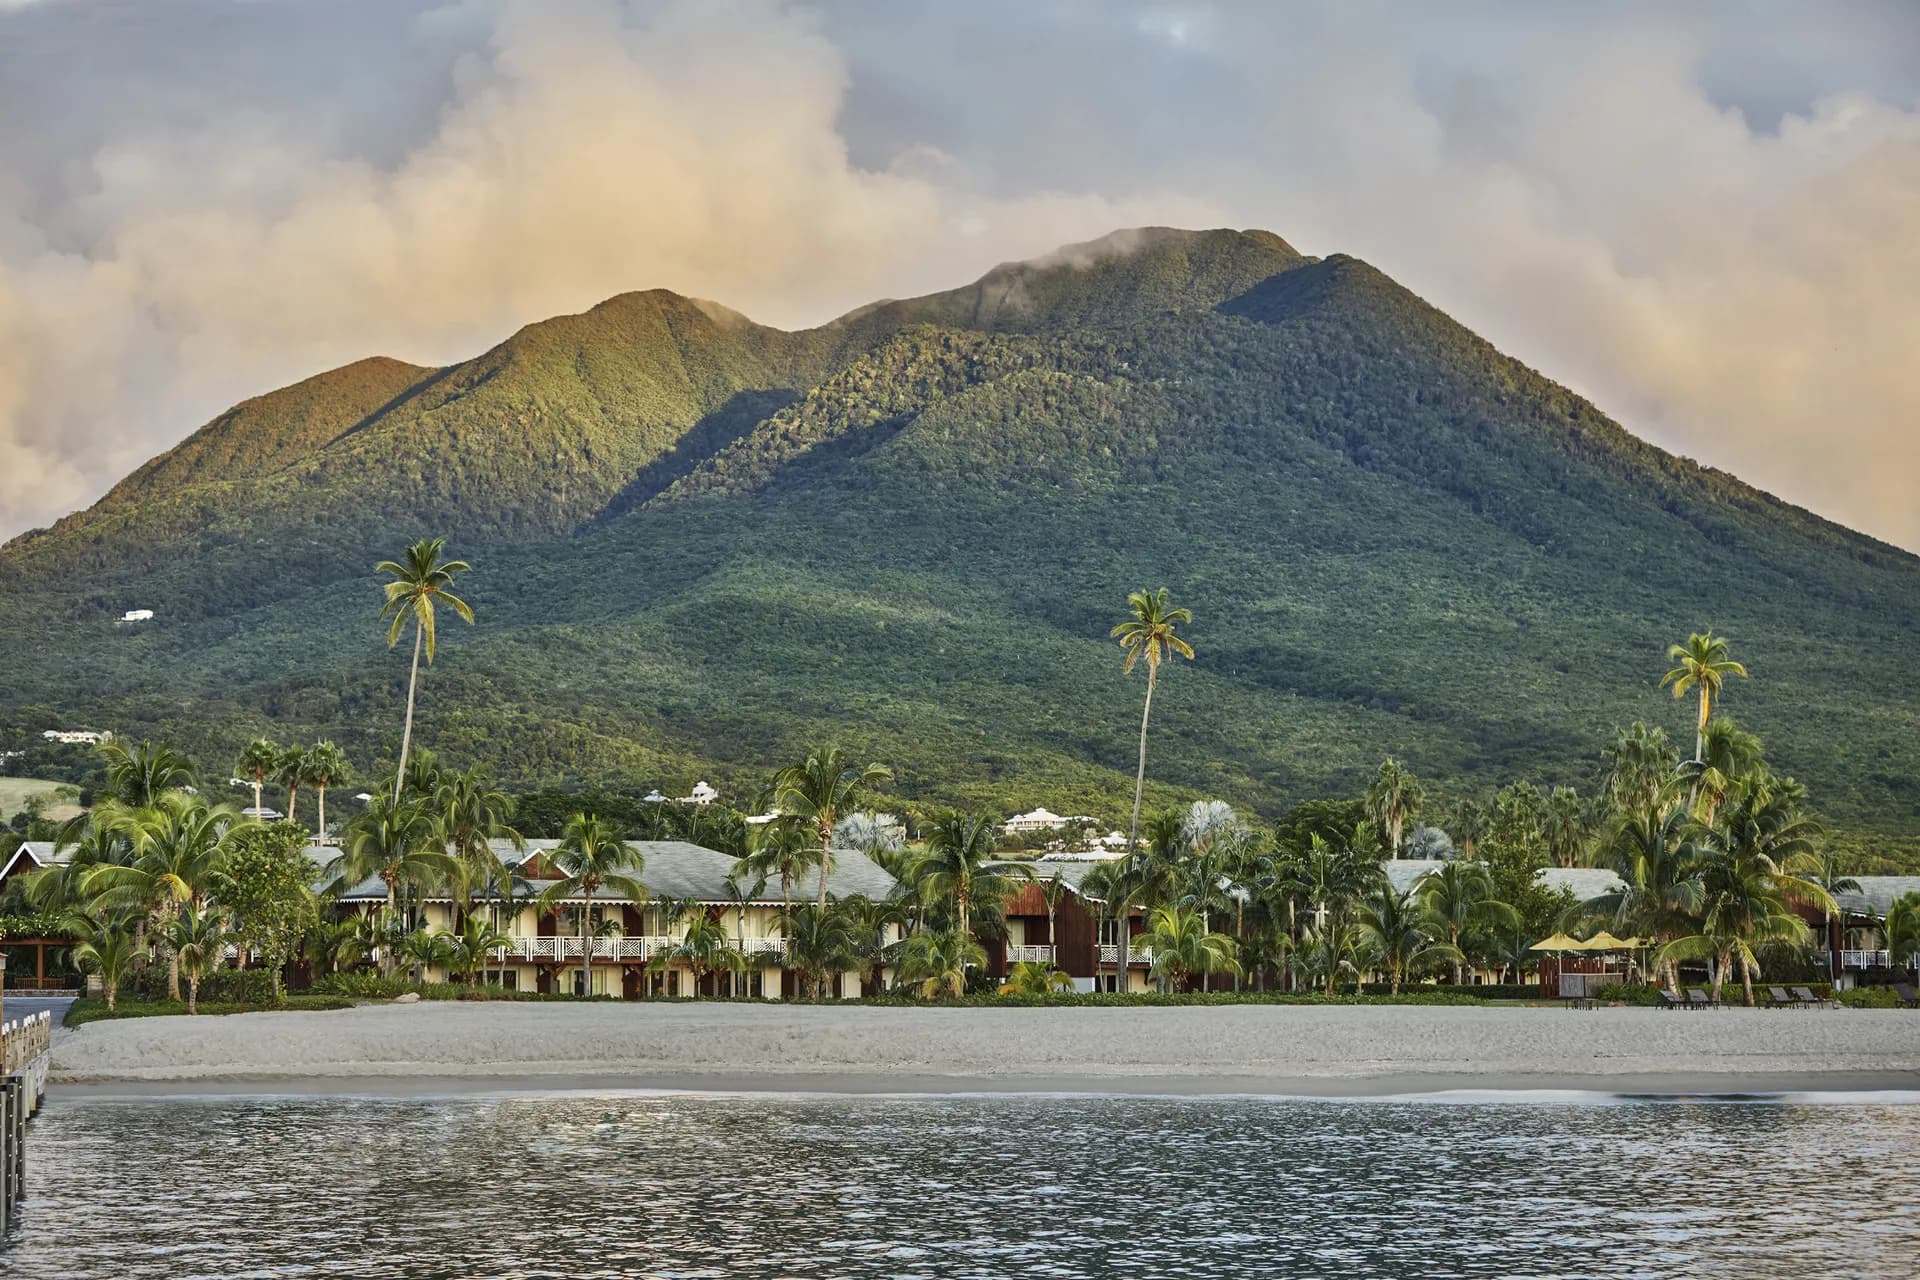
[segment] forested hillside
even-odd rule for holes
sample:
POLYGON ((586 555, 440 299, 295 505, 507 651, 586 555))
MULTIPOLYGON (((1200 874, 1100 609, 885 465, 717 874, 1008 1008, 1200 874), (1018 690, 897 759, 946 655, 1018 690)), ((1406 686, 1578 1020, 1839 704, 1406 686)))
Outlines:
POLYGON ((404 656, 386 650, 372 565, 421 535, 449 534, 480 622, 443 628, 440 658, 423 680, 420 737, 522 784, 682 785, 704 775, 747 800, 768 766, 824 735, 891 763, 908 795, 1095 812, 1129 790, 1139 694, 1106 636, 1130 588, 1165 585, 1192 610, 1198 661, 1170 672, 1157 702, 1153 774, 1167 792, 1215 794, 1257 808, 1354 789, 1390 751, 1454 795, 1515 780, 1588 786, 1617 727, 1641 718, 1686 730, 1689 712, 1657 690, 1667 644, 1711 624, 1753 671, 1724 704, 1844 827, 1909 837, 1920 828, 1920 699, 1904 669, 1920 646, 1920 561, 1638 441, 1592 405, 1506 357, 1358 259, 1306 259, 1268 233, 1157 231, 1077 247, 932 298, 878 304, 816 330, 789 335, 670 293, 625 294, 587 313, 533 325, 469 363, 435 371, 372 359, 241 405, 137 473, 97 506, 0 552, 0 719, 168 734, 213 759, 253 734, 331 737, 368 762, 397 748, 404 656), (115 626, 128 608, 155 608, 151 625, 115 626))

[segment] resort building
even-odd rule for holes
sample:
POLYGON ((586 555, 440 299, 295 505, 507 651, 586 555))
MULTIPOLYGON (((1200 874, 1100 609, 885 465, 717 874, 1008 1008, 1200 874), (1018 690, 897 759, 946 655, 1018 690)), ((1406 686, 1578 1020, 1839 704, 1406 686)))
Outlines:
MULTIPOLYGON (((737 994, 773 999, 804 994, 799 976, 788 965, 779 918, 784 906, 778 880, 763 886, 729 882, 737 860, 718 851, 679 841, 628 841, 643 861, 634 878, 648 889, 648 900, 637 903, 617 894, 595 893, 590 906, 580 894, 569 898, 554 911, 540 911, 534 900, 559 879, 546 860, 559 841, 530 840, 523 851, 496 841, 492 850, 517 874, 513 902, 502 905, 476 899, 467 909, 494 922, 513 941, 490 961, 489 976, 512 989, 546 992, 582 992, 585 947, 591 945, 593 994, 625 997, 720 995, 735 989, 724 972, 697 977, 691 962, 668 957, 687 936, 687 912, 701 912, 724 926, 729 946, 747 958, 737 994), (591 912, 582 938, 582 911, 591 912)), ((839 851, 827 882, 830 896, 884 899, 898 888, 894 878, 859 851, 839 851)), ((461 907, 450 895, 438 894, 412 904, 419 924, 431 930, 458 930, 464 922, 461 907)), ((336 898, 343 916, 377 914, 387 902, 386 884, 376 878, 342 890, 336 898)), ((868 971, 833 974, 829 994, 845 999, 879 992, 892 982, 890 968, 868 971)), ((336 848, 314 844, 307 848, 318 877, 339 852, 336 848)), ((811 901, 816 883, 811 876, 790 886, 796 904, 811 901)), ((426 975, 434 981, 450 977, 437 968, 426 975)))
POLYGON ((50 729, 42 732, 43 739, 53 742, 70 745, 97 745, 104 739, 112 735, 93 731, 59 730, 50 729))
MULTIPOLYGON (((64 990, 76 981, 71 972, 71 961, 67 953, 74 939, 63 935, 7 936, 0 945, 7 957, 4 981, 9 991, 64 990)), ((54 842, 30 841, 22 844, 0 864, 0 890, 13 878, 31 874, 50 866, 64 865, 70 861, 71 851, 56 849, 54 842)))

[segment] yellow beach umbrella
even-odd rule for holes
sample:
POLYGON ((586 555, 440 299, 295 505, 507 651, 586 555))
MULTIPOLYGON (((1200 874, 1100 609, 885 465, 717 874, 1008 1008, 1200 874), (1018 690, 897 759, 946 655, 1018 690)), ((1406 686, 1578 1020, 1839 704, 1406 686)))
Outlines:
POLYGON ((1533 951, 1550 952, 1563 952, 1584 950, 1586 945, 1562 932, 1558 932, 1551 936, 1532 945, 1529 949, 1533 951))
POLYGON ((1605 930, 1587 941, 1587 949, 1596 951, 1631 950, 1639 944, 1637 939, 1621 940, 1605 930))

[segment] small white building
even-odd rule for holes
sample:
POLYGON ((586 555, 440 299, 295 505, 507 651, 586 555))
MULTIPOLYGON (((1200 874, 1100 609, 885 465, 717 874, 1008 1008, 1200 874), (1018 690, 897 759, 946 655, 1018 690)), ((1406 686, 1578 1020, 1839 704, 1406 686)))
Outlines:
POLYGON ((1069 820, 1042 807, 1027 813, 1015 815, 1005 823, 1005 832, 1010 835, 1058 829, 1069 820))
POLYGON ((43 732, 43 738, 50 741, 73 745, 98 745, 107 735, 100 732, 49 729, 43 732))
POLYGON ((122 625, 149 621, 154 618, 154 611, 150 609, 136 609, 125 612, 119 621, 122 625))
POLYGON ((703 780, 696 783, 689 795, 680 799, 680 803, 704 806, 709 805, 719 798, 719 792, 703 780))

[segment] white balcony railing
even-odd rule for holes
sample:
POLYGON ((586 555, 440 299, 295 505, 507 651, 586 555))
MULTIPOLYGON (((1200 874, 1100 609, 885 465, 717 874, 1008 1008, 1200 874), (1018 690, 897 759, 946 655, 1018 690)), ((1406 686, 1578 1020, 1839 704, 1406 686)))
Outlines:
MULTIPOLYGON (((1136 943, 1132 947, 1128 964, 1150 964, 1152 959, 1152 951, 1136 943)), ((1098 949, 1098 963, 1111 965, 1115 962, 1119 948, 1117 944, 1101 944, 1098 949)))
MULTIPOLYGON (((594 960, 649 960, 679 944, 677 938, 657 935, 630 935, 595 938, 584 940, 577 936, 515 936, 508 947, 495 949, 494 962, 510 960, 558 963, 581 960, 588 943, 592 944, 594 960)), ((744 939, 744 954, 751 958, 778 958, 784 955, 783 939, 744 939)))
POLYGON ((1049 945, 1007 945, 1006 950, 1006 959, 1009 964, 1018 963, 1033 963, 1050 965, 1054 964, 1054 948, 1049 945))
POLYGON ((1854 950, 1850 949, 1839 952, 1841 967, 1845 969, 1863 969, 1887 966, 1889 958, 1889 952, 1885 950, 1854 950))

